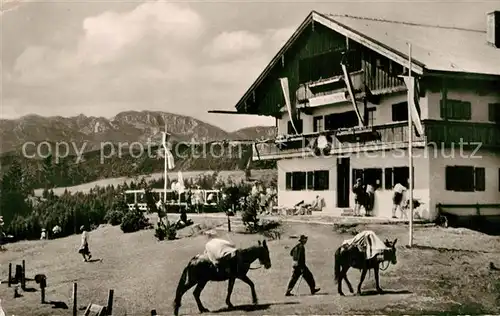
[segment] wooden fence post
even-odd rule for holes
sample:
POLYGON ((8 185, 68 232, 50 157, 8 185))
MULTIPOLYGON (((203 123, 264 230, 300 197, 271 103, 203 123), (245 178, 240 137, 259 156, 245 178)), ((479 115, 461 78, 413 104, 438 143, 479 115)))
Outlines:
POLYGON ((108 300, 106 310, 107 315, 112 315, 113 306, 113 302, 114 290, 110 288, 108 296, 108 300))
POLYGON ((11 287, 12 279, 12 263, 9 263, 9 267, 8 282, 8 287, 11 287))
POLYGON ((25 290, 26 288, 26 273, 25 264, 25 260, 22 260, 22 269, 21 282, 21 286, 22 290, 25 290))
POLYGON ((73 311, 72 315, 75 316, 77 316, 77 285, 76 281, 73 285, 73 311))

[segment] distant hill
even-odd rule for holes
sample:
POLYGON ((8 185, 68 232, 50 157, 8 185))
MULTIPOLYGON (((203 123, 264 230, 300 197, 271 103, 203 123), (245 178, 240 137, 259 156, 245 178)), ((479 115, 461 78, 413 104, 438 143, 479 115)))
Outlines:
POLYGON ((33 115, 26 116, 16 120, 0 120, 1 147, 0 174, 8 169, 14 160, 20 162, 31 182, 37 188, 44 187, 48 181, 57 187, 77 185, 102 179, 131 176, 161 172, 165 166, 162 156, 158 154, 159 134, 158 115, 166 122, 175 146, 173 152, 175 163, 174 171, 229 170, 264 169, 272 169, 276 167, 275 162, 263 161, 251 162, 252 148, 251 144, 209 143, 218 140, 249 140, 273 137, 276 128, 263 126, 245 128, 231 133, 191 117, 162 112, 142 111, 143 112, 130 111, 120 113, 110 120, 100 117, 89 117, 82 115, 68 118, 60 117, 44 117, 33 115), (57 142, 72 143, 66 156, 66 148, 59 146, 61 159, 50 158, 43 161, 49 150, 45 145, 41 152, 36 153, 36 145, 27 146, 24 155, 21 150, 25 142, 41 143, 46 142, 50 144, 52 153, 56 152, 57 142), (144 151, 140 154, 141 146, 124 146, 120 149, 117 144, 138 142, 145 145, 149 138, 152 144, 148 147, 142 146, 144 151), (193 141, 203 145, 192 146, 193 141), (85 153, 78 156, 77 152, 85 153))
POLYGON ((265 138, 275 135, 275 128, 271 126, 263 126, 249 127, 233 132, 229 132, 200 120, 187 116, 157 111, 126 111, 118 114, 111 119, 99 117, 81 115, 73 117, 46 117, 35 115, 30 115, 11 120, 0 119, 0 153, 20 150, 25 142, 33 142, 38 143, 46 141, 54 143, 63 141, 74 143, 77 148, 82 148, 85 142, 85 151, 99 150, 101 142, 122 143, 130 143, 137 142, 146 143, 149 139, 153 141, 159 141, 159 126, 157 117, 161 117, 168 126, 168 132, 172 134, 172 139, 179 141, 191 141, 202 142, 227 139, 229 140, 265 138))

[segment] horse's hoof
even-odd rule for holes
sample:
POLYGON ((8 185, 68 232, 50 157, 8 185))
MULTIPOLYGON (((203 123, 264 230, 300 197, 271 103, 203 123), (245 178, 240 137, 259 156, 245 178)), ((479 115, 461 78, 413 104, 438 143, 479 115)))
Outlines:
POLYGON ((345 296, 345 294, 341 292, 338 294, 341 296, 345 296))
POLYGON ((226 302, 227 305, 229 309, 235 308, 234 307, 234 305, 230 302, 226 302))
POLYGON ((200 313, 206 313, 211 312, 206 308, 202 308, 201 310, 200 308, 200 313))
POLYGON ((259 304, 258 303, 258 300, 254 300, 253 303, 255 305, 259 304))
POLYGON ((381 294, 384 292, 383 289, 379 288, 378 287, 377 291, 380 295, 381 294))

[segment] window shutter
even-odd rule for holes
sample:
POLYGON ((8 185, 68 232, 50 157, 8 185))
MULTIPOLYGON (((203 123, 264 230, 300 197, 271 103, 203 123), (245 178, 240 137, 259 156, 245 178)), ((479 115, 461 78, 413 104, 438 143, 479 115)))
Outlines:
POLYGON ((445 173, 445 182, 446 190, 450 191, 454 190, 454 172, 455 168, 451 166, 446 166, 445 173))
POLYGON ((292 173, 288 172, 286 174, 286 190, 291 190, 292 188, 292 173))
POLYGON ((485 191, 485 168, 479 167, 480 168, 475 168, 475 191, 485 191))
POLYGON ((465 118, 466 120, 470 120, 472 116, 471 103, 472 102, 464 102, 465 106, 466 117, 465 118))

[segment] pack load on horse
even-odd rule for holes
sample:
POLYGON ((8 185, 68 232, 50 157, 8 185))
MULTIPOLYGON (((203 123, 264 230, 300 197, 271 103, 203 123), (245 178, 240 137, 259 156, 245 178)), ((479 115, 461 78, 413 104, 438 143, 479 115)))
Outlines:
POLYGON ((214 238, 206 243, 205 250, 205 254, 208 258, 215 266, 219 274, 226 273, 230 273, 230 267, 227 263, 235 257, 237 250, 236 246, 232 243, 226 240, 217 238, 214 238))
POLYGON ((266 241, 258 241, 258 245, 254 245, 247 248, 236 248, 232 243, 225 241, 220 243, 220 239, 212 239, 207 245, 205 253, 197 255, 191 259, 183 271, 177 287, 174 303, 174 315, 178 315, 179 309, 181 305, 182 296, 191 288, 196 285, 196 287, 193 293, 200 313, 209 312, 203 305, 200 299, 201 292, 209 281, 222 281, 229 280, 226 303, 230 309, 233 306, 230 300, 234 285, 236 279, 240 279, 250 286, 253 301, 254 305, 258 302, 254 284, 247 275, 251 265, 255 260, 259 260, 260 264, 266 269, 271 268, 271 263, 269 251, 266 241), (224 262, 221 262, 221 257, 224 262))
POLYGON ((385 249, 387 248, 383 241, 372 231, 364 231, 357 234, 354 238, 346 240, 341 244, 347 247, 347 249, 355 247, 360 251, 365 253, 366 255, 365 259, 371 259, 376 256, 382 257, 385 249))
POLYGON ((344 295, 342 291, 342 280, 345 280, 352 294, 354 291, 347 277, 347 272, 350 267, 362 270, 360 281, 356 292, 361 295, 361 287, 368 270, 373 269, 376 283, 376 288, 379 293, 383 292, 379 284, 379 276, 380 264, 386 261, 393 264, 397 263, 395 246, 397 239, 392 242, 387 240, 384 242, 372 231, 362 231, 353 238, 344 241, 340 247, 335 251, 334 265, 335 279, 338 285, 338 294, 344 295))

